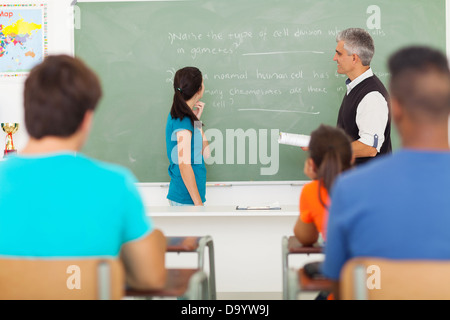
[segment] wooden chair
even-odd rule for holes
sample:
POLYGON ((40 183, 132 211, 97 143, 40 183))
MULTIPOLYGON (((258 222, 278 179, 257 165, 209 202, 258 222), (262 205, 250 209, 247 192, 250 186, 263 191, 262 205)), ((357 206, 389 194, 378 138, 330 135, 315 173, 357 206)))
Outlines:
POLYGON ((198 253, 198 269, 204 271, 205 259, 205 248, 208 247, 209 265, 209 272, 208 283, 209 299, 216 300, 216 283, 215 270, 214 247, 213 240, 211 236, 207 235, 208 236, 176 236, 166 237, 167 241, 167 252, 186 253, 198 253))
POLYGON ((89 258, 75 259, 0 258, 0 300, 70 300, 74 299, 87 300, 96 300, 121 299, 124 294, 124 272, 120 260, 110 259, 89 258))
POLYGON ((371 300, 427 300, 450 299, 450 261, 424 260, 399 260, 376 258, 355 258, 348 261, 343 267, 340 278, 340 299, 371 300))
POLYGON ((207 275, 201 270, 197 269, 168 269, 167 281, 165 287, 160 290, 138 290, 130 288, 126 290, 126 296, 130 297, 139 298, 151 299, 159 297, 164 297, 181 298, 189 300, 208 300, 209 297, 207 275))
POLYGON ((322 253, 322 247, 318 244, 311 246, 304 246, 299 242, 295 236, 288 237, 284 236, 282 239, 282 267, 283 295, 283 299, 289 299, 289 293, 288 293, 290 285, 289 284, 290 278, 294 278, 295 282, 296 276, 294 275, 288 276, 289 270, 289 254, 307 254, 305 255, 313 254, 318 254, 322 253))

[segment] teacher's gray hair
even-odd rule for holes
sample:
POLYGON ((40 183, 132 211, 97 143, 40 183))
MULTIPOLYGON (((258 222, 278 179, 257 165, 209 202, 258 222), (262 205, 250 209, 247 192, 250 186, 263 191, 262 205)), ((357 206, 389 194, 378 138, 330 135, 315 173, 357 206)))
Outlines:
POLYGON ((336 42, 344 41, 344 49, 347 51, 348 55, 357 54, 361 60, 364 66, 369 66, 372 59, 374 55, 375 50, 374 46, 374 42, 370 34, 366 30, 359 28, 350 28, 340 32, 336 38, 336 42))

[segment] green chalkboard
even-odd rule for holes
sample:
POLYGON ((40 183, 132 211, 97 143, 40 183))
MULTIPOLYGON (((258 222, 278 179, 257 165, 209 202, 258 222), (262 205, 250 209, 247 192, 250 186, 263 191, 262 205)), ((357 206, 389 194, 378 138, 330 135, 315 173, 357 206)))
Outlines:
MULTIPOLYGON (((176 70, 185 66, 196 66, 204 73, 206 91, 202 100, 206 103, 203 119, 205 132, 210 137, 213 154, 207 165, 207 181, 289 181, 306 179, 302 171, 306 153, 295 147, 277 144, 277 131, 308 134, 322 123, 335 125, 339 107, 345 92, 345 77, 336 73, 336 64, 333 60, 336 44, 335 37, 337 32, 349 27, 363 27, 373 35, 376 51, 372 64, 373 70, 387 86, 389 78, 386 68, 386 60, 391 53, 400 47, 411 44, 426 44, 445 51, 445 0, 339 0, 195 0, 189 1, 111 2, 78 3, 76 7, 75 53, 99 74, 105 92, 94 120, 94 129, 83 151, 90 156, 129 167, 141 182, 169 182, 165 140, 165 126, 173 96, 172 80, 176 70)), ((398 138, 394 131, 394 149, 399 146, 398 138)))

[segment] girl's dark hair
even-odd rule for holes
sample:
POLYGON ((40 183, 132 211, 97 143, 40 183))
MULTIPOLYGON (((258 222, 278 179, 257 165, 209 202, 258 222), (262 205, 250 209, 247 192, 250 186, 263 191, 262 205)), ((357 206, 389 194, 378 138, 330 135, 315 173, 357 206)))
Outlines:
MULTIPOLYGON (((319 184, 323 184, 326 189, 329 193, 335 180, 340 173, 350 168, 351 168, 352 155, 351 140, 342 129, 321 124, 319 128, 313 131, 311 135, 311 139, 309 145, 309 154, 317 168, 317 179, 319 180, 319 184)), ((320 196, 320 187, 319 190, 319 200, 326 208, 326 206, 323 200, 320 196)))
POLYGON ((173 118, 178 118, 182 120, 184 117, 188 117, 191 121, 191 122, 194 127, 194 122, 199 120, 193 112, 191 108, 187 105, 186 101, 190 100, 201 88, 203 79, 201 71, 195 67, 185 67, 178 70, 175 75, 173 85, 174 83, 174 94, 172 107, 170 113, 173 118))

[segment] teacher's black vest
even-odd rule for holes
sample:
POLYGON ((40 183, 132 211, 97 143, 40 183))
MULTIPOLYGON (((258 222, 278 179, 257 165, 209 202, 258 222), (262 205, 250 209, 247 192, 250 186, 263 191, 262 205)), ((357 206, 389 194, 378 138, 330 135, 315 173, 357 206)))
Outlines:
MULTIPOLYGON (((391 140, 390 136, 391 126, 390 105, 388 92, 380 80, 374 75, 364 80, 351 90, 349 94, 344 96, 338 115, 337 126, 343 129, 350 137, 354 141, 360 139, 358 127, 356 123, 356 118, 357 108, 362 99, 369 93, 375 91, 381 93, 387 102, 389 111, 387 124, 384 133, 384 141, 377 156, 389 153, 392 151, 391 140)), ((355 163, 357 165, 367 162, 373 157, 365 157, 363 158, 356 158, 355 163)))

